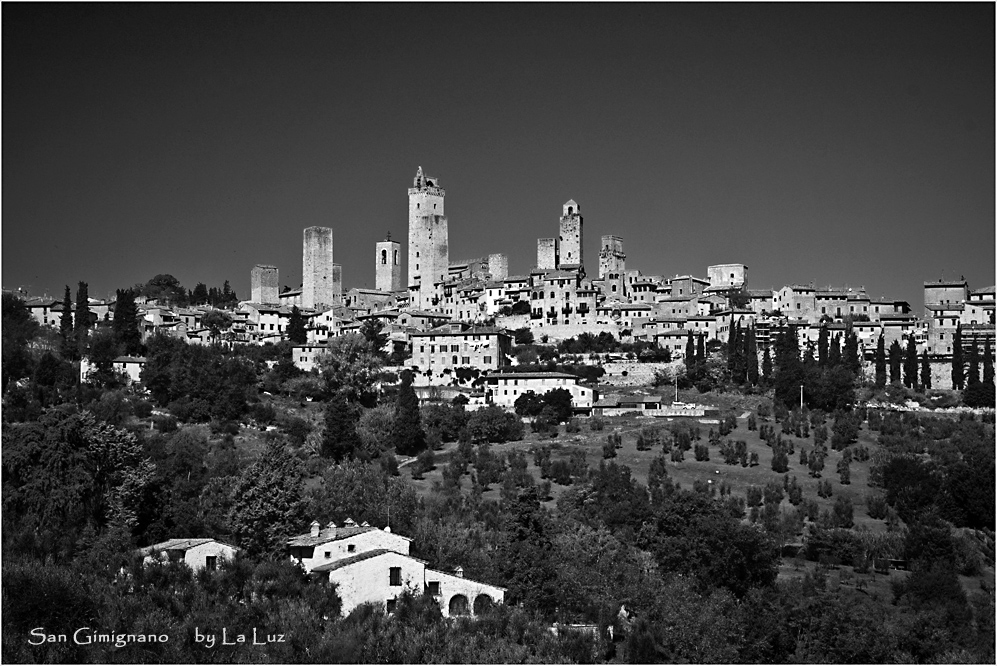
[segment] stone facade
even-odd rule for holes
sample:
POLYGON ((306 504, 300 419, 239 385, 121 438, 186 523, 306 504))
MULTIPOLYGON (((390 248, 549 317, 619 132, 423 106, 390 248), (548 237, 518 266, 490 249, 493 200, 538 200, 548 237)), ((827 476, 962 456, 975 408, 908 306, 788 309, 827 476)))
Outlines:
POLYGON ((336 304, 333 253, 333 229, 324 227, 309 227, 304 230, 303 255, 303 276, 301 304, 305 308, 319 308, 336 304))
POLYGON ((493 281, 504 281, 508 276, 508 255, 500 253, 488 254, 488 270, 493 281))
POLYGON ((267 304, 270 305, 279 303, 279 276, 277 267, 269 265, 256 265, 251 272, 251 301, 255 303, 267 304))
POLYGON ((401 271, 401 254, 400 243, 389 238, 376 244, 375 263, 375 286, 378 291, 391 292, 396 292, 403 290, 401 271))
POLYGON ((626 275, 625 260, 626 256, 623 250, 623 238, 613 235, 603 235, 601 241, 601 247, 599 257, 599 279, 603 281, 603 290, 607 298, 614 299, 625 299, 627 294, 626 285, 626 275))
POLYGON ((420 166, 413 182, 413 187, 409 189, 409 237, 408 260, 408 284, 411 308, 427 309, 438 306, 442 297, 442 285, 449 273, 448 224, 444 211, 445 190, 439 186, 436 178, 424 175, 420 166))
POLYGON ((707 267, 707 274, 708 280, 711 287, 740 287, 747 284, 748 275, 748 267, 742 264, 720 264, 707 267))

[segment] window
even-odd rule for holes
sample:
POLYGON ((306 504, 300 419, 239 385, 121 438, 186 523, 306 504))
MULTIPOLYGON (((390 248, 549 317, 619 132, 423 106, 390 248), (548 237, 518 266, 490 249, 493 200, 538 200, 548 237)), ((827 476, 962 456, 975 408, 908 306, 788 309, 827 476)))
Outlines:
POLYGON ((801 303, 797 303, 796 305, 796 309, 801 309, 801 303))
POLYGON ((391 613, 395 612, 397 604, 397 599, 391 599, 387 600, 386 607, 387 613, 391 613))
POLYGON ((389 572, 389 586, 401 586, 401 567, 390 567, 389 572))
POLYGON ((440 581, 429 581, 427 588, 428 593, 433 596, 440 596, 440 581))
POLYGON ((462 358, 462 364, 465 365, 470 365, 470 357, 465 356, 463 357, 462 358))
POLYGON ((459 351, 459 345, 451 345, 451 352, 455 352, 459 351))
POLYGON ((458 363, 458 356, 454 355, 452 358, 452 363, 453 365, 457 365, 458 363))
POLYGON ((205 568, 211 571, 216 570, 217 566, 217 556, 206 556, 205 561, 205 568))
POLYGON ((483 359, 483 363, 486 364, 490 364, 492 361, 492 357, 490 356, 485 356, 483 359))
POLYGON ((426 346, 422 345, 420 347, 420 353, 424 353, 425 351, 425 347, 426 346))
POLYGON ((331 557, 331 552, 329 551, 325 551, 324 554, 325 559, 330 559, 331 557))
POLYGON ((356 548, 355 544, 349 544, 347 547, 348 552, 352 553, 355 552, 356 548))

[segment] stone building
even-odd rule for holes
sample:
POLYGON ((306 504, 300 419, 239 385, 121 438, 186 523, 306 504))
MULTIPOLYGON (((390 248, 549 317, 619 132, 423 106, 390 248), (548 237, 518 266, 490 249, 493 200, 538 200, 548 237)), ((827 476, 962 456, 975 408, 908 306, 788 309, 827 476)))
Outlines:
POLYGON ((301 306, 307 308, 320 308, 333 305, 337 303, 333 256, 333 229, 324 227, 309 227, 304 230, 303 255, 303 278, 301 300, 301 306))
POLYGON ((742 287, 746 287, 748 279, 748 267, 743 264, 721 264, 708 266, 707 275, 710 287, 738 288, 742 287))
POLYGON ((542 238, 537 240, 537 251, 536 270, 542 271, 551 270, 556 270, 559 262, 558 257, 558 238, 542 238))
POLYGON ((482 370, 497 370, 508 365, 512 342, 511 336, 505 332, 494 328, 482 327, 472 327, 457 323, 452 323, 428 331, 411 334, 412 351, 411 364, 421 371, 428 371, 432 373, 431 380, 440 379, 440 373, 462 367, 470 367, 482 370))
POLYGON ((272 305, 279 303, 279 279, 277 267, 269 265, 256 265, 251 271, 251 302, 272 305))
POLYGON ((425 175, 419 166, 412 187, 408 189, 409 197, 408 288, 410 295, 410 306, 419 309, 430 309, 440 305, 442 297, 442 285, 446 280, 449 270, 448 222, 444 210, 445 192, 436 178, 425 175))
POLYGON ((575 375, 557 372, 505 373, 488 374, 485 378, 485 384, 488 388, 487 401, 511 411, 520 395, 530 391, 542 396, 549 391, 563 388, 572 394, 572 409, 577 413, 587 413, 598 398, 597 392, 592 388, 579 384, 580 378, 575 375))
POLYGON ((400 243, 390 240, 390 233, 385 240, 376 244, 375 263, 375 286, 378 291, 387 292, 397 292, 403 289, 402 282, 400 256, 400 243))

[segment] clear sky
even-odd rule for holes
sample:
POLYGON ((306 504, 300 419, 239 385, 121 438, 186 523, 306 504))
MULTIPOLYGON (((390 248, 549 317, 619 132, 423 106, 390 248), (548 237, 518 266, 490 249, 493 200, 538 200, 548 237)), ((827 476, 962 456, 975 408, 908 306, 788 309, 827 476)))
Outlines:
POLYGON ((595 275, 600 235, 622 235, 628 266, 650 274, 705 276, 709 263, 746 263, 751 288, 780 287, 793 281, 866 287, 871 295, 904 298, 920 312, 923 280, 964 275, 974 289, 995 283, 995 4, 810 4, 468 5, 3 4, 3 97, 2 286, 55 294, 85 279, 96 296, 170 272, 187 287, 229 281, 241 297, 248 298, 250 269, 257 263, 276 264, 282 285, 300 285, 303 228, 332 226, 345 286, 374 286, 374 244, 390 232, 395 240, 407 240, 407 190, 419 164, 446 188, 451 260, 507 252, 512 273, 524 273, 535 263, 537 237, 555 236, 562 203, 574 198, 584 217, 586 267, 595 275))

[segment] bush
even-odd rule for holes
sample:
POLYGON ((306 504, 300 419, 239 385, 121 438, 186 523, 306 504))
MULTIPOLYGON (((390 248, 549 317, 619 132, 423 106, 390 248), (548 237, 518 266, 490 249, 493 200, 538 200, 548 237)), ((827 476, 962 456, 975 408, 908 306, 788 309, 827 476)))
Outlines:
POLYGON ((132 403, 132 409, 135 416, 139 418, 147 418, 152 415, 153 407, 152 403, 145 400, 137 400, 132 403))
POLYGON ((525 429, 519 418, 514 414, 506 412, 498 406, 490 405, 473 413, 467 422, 467 429, 472 441, 477 442, 501 443, 509 441, 518 441, 522 439, 525 433, 525 429))
POLYGON ((565 429, 565 433, 577 433, 581 431, 581 427, 577 418, 570 418, 566 424, 565 429))
POLYGON ((886 519, 888 512, 888 506, 885 497, 880 494, 868 495, 866 499, 867 513, 872 519, 886 519))
POLYGON ((600 417, 594 417, 596 416, 590 418, 589 423, 589 427, 591 431, 602 431, 605 426, 605 421, 600 417))
POLYGON ((163 416, 157 416, 153 418, 154 427, 157 431, 165 434, 175 432, 178 428, 178 419, 171 415, 167 415, 163 416))

